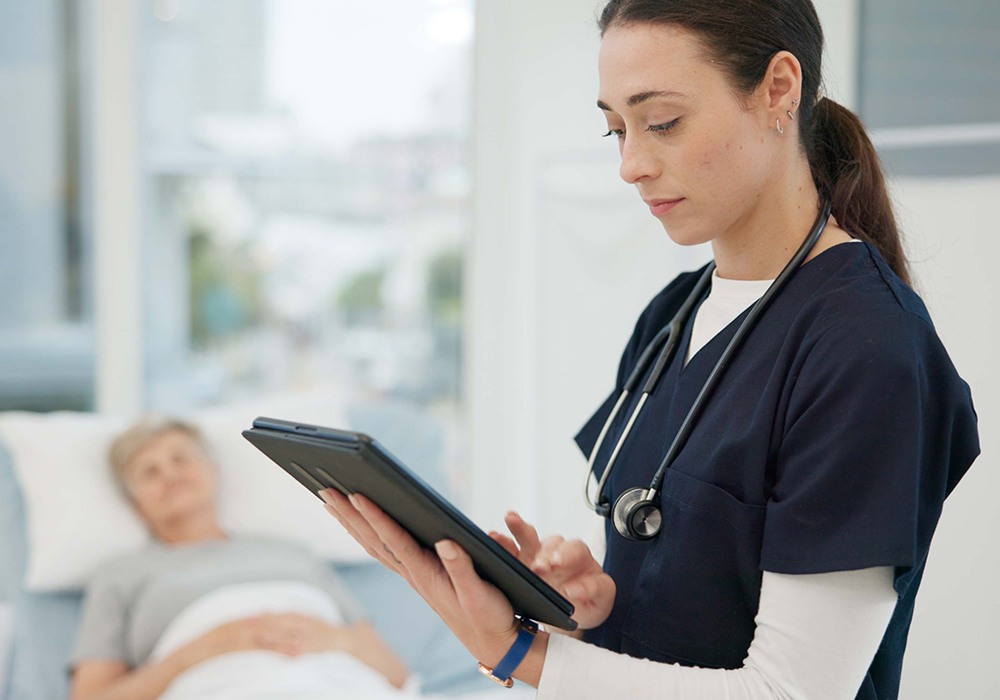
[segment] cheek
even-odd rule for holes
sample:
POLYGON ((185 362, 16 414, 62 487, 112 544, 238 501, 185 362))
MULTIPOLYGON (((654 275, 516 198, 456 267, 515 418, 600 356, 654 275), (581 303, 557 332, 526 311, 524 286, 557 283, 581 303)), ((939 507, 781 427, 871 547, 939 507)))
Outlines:
POLYGON ((691 165, 703 180, 709 180, 717 183, 721 180, 726 181, 733 179, 743 168, 743 147, 736 139, 711 137, 702 139, 696 144, 693 154, 691 165))
POLYGON ((201 465, 198 471, 198 480, 206 489, 210 490, 214 489, 217 480, 217 476, 213 468, 208 465, 201 465))
POLYGON ((133 489, 132 493, 132 497, 135 504, 141 512, 146 513, 156 512, 161 499, 158 496, 156 490, 147 484, 133 489))

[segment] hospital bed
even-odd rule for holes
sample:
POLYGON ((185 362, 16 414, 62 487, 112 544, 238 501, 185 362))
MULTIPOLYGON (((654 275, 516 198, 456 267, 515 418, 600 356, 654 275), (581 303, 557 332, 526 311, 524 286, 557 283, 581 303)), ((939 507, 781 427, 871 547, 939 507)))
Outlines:
MULTIPOLYGON (((68 694, 66 663, 75 636, 82 600, 82 590, 39 592, 25 590, 22 582, 29 553, 25 522, 25 502, 9 450, 0 439, 0 610, 7 604, 14 613, 10 639, 0 639, 0 655, 7 646, 12 652, 0 664, 0 700, 63 700, 68 694)), ((401 579, 377 563, 368 561, 331 564, 370 612, 372 621, 390 644, 422 680, 422 687, 427 693, 454 694, 504 692, 479 674, 473 659, 423 601, 401 579)), ((394 404, 357 404, 347 409, 348 427, 378 435, 429 482, 443 488, 445 483, 440 471, 442 444, 440 429, 419 412, 394 404)))

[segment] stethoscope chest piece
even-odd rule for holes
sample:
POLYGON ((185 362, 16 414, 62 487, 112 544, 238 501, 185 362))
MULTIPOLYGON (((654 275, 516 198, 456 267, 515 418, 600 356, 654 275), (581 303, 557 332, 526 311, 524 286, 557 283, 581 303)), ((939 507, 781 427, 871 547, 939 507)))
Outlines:
POLYGON ((612 512, 612 519, 615 529, 622 537, 632 540, 646 540, 651 539, 657 535, 662 525, 662 514, 648 488, 635 487, 627 490, 619 496, 614 505, 612 512))

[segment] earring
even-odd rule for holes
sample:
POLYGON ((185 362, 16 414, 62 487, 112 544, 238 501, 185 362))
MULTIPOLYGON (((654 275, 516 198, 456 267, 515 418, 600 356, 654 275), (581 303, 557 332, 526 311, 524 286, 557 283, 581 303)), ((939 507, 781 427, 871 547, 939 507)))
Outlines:
POLYGON ((783 130, 780 124, 780 120, 776 118, 777 129, 779 133, 779 134, 783 134, 783 130))
POLYGON ((792 105, 795 106, 798 104, 798 100, 793 99, 792 101, 792 105))
POLYGON ((795 117, 794 116, 790 111, 786 110, 786 112, 789 116, 791 120, 794 120, 795 117))

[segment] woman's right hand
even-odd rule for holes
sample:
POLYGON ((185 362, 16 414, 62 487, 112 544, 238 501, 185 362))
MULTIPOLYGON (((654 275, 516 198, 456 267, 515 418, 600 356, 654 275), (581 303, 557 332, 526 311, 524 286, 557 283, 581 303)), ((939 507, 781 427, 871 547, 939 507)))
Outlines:
POLYGON ((615 583, 593 556, 588 546, 581 539, 566 540, 560 536, 551 536, 541 541, 534 527, 527 523, 516 513, 512 511, 505 516, 505 523, 517 542, 496 531, 489 532, 492 538, 571 602, 575 609, 573 617, 580 629, 591 629, 603 623, 610 615, 614 602, 616 590, 615 583))

